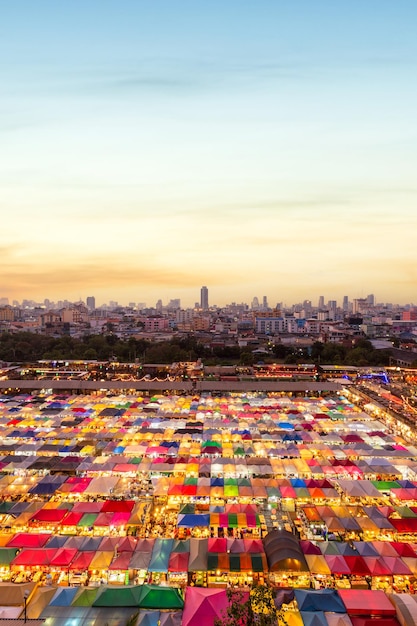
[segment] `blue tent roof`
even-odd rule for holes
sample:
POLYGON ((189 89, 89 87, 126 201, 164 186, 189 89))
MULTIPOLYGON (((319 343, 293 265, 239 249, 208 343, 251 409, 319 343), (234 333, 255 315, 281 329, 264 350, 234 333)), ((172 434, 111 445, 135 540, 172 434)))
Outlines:
POLYGON ((148 567, 148 572, 167 572, 168 568, 169 558, 172 550, 174 539, 162 539, 156 538, 155 541, 152 553, 151 560, 148 567))
POLYGON ((50 606, 61 606, 66 607, 71 605, 73 600, 75 596, 80 590, 76 587, 64 587, 59 589, 50 603, 50 606))
POLYGON ((304 625, 305 626, 328 626, 327 620, 323 611, 313 612, 309 612, 304 611, 300 612, 304 625))
POLYGON ((329 589, 311 590, 295 589, 294 591, 298 606, 300 611, 311 611, 320 612, 324 611, 341 613, 345 613, 346 609, 339 595, 336 590, 329 589))
POLYGON ((210 522, 210 514, 184 514, 178 516, 178 520, 177 524, 178 526, 191 528, 196 527, 205 527, 209 526, 210 522))

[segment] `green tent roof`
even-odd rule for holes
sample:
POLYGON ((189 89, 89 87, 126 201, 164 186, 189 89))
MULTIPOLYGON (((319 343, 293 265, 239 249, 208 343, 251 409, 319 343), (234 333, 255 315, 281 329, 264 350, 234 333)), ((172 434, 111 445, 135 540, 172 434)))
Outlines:
POLYGON ((11 561, 15 558, 18 552, 18 548, 0 548, 0 566, 7 565, 9 565, 11 561))
POLYGON ((94 523, 97 517, 97 514, 87 513, 83 515, 83 516, 78 523, 77 526, 93 526, 94 523))
POLYGON ((93 604, 101 588, 95 587, 97 588, 86 588, 81 590, 80 594, 77 595, 72 603, 72 606, 86 606, 90 607, 94 605, 93 604))
POLYGON ((371 481, 372 483, 378 490, 383 491, 388 491, 392 489, 397 489, 401 488, 401 485, 396 481, 371 481))
POLYGON ((105 587, 102 592, 98 594, 93 603, 94 607, 108 606, 109 607, 138 607, 139 605, 140 592, 141 588, 140 586, 126 586, 122 587, 105 587))
POLYGON ((184 606, 184 601, 180 593, 179 589, 172 587, 164 587, 157 585, 143 585, 138 589, 140 589, 139 608, 160 609, 182 609, 184 606))

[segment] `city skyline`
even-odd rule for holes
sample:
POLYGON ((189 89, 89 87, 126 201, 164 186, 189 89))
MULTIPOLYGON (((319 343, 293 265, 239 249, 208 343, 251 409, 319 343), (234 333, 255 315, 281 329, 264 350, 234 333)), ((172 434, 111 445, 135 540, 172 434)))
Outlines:
POLYGON ((237 303, 267 294, 270 303, 315 300, 324 293, 340 302, 347 292, 352 300, 376 292, 380 302, 415 302, 417 255, 414 239, 417 226, 415 170, 417 161, 415 112, 417 96, 417 43, 414 30, 417 13, 415 2, 352 2, 340 7, 328 0, 283 2, 161 2, 95 0, 76 7, 45 0, 35 3, 24 1, 2 7, 1 72, 2 115, 0 119, 0 186, 2 214, 0 295, 16 301, 24 298, 78 301, 80 294, 94 294, 98 302, 157 301, 163 293, 166 299, 179 298, 185 307, 198 302, 200 285, 209 286, 210 302, 223 306, 232 297, 237 303))
POLYGON ((68 306, 83 304, 90 310, 105 308, 129 308, 162 310, 163 309, 199 309, 203 312, 212 309, 217 309, 246 306, 250 310, 265 310, 300 308, 310 308, 317 311, 333 310, 338 309, 345 311, 355 311, 355 307, 364 305, 371 308, 391 307, 405 309, 410 308, 415 310, 416 306, 413 302, 392 302, 379 301, 373 293, 365 296, 353 297, 346 295, 341 299, 337 300, 321 295, 313 299, 305 298, 297 302, 269 302, 267 294, 261 297, 255 296, 239 301, 232 299, 222 304, 215 301, 209 303, 210 291, 207 286, 202 286, 199 291, 200 300, 196 299, 193 304, 183 303, 180 298, 159 298, 155 303, 140 301, 121 302, 111 299, 104 302, 98 301, 94 295, 80 296, 74 300, 63 298, 56 301, 46 298, 35 300, 24 298, 20 301, 16 300, 11 301, 7 296, 0 295, 0 307, 7 306, 29 308, 35 306, 58 308, 68 306))

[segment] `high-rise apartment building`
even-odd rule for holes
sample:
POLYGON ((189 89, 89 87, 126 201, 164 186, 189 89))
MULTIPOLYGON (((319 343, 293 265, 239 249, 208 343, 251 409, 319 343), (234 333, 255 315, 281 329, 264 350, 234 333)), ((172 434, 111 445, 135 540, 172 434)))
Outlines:
POLYGON ((200 291, 200 303, 201 309, 206 310, 208 310, 209 306, 208 293, 208 289, 206 286, 202 286, 202 287, 200 291))
POLYGON ((324 309, 324 296, 320 296, 318 302, 318 308, 320 309, 324 309))
POLYGON ((87 297, 86 302, 87 307, 90 311, 94 311, 96 307, 95 301, 95 297, 93 296, 89 296, 91 297, 87 297))

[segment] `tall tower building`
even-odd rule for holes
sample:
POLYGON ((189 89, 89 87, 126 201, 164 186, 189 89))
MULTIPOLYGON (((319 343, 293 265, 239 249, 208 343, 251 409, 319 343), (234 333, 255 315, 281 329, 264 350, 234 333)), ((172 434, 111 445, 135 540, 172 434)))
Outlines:
POLYGON ((94 311, 96 307, 95 301, 95 297, 93 296, 91 296, 86 298, 86 303, 87 307, 90 311, 94 311))
POLYGON ((343 306, 342 304, 343 311, 348 311, 349 307, 349 303, 348 296, 344 296, 343 299, 343 306))
POLYGON ((318 304, 318 308, 320 309, 324 309, 324 296, 320 296, 319 299, 318 304))
POLYGON ((209 310, 208 293, 208 289, 206 286, 202 286, 202 287, 200 291, 200 303, 201 309, 205 310, 209 310))

